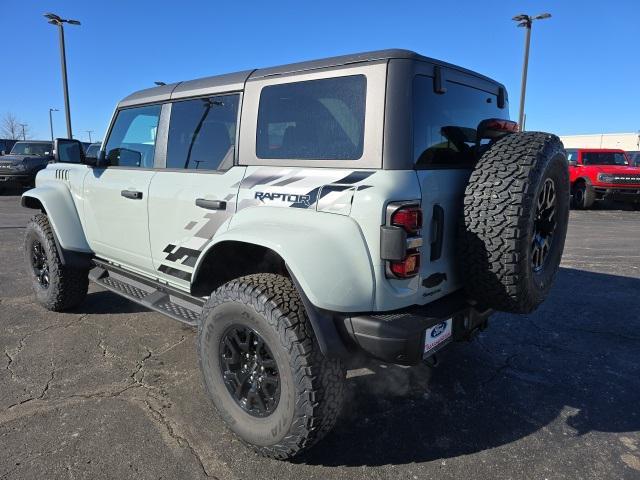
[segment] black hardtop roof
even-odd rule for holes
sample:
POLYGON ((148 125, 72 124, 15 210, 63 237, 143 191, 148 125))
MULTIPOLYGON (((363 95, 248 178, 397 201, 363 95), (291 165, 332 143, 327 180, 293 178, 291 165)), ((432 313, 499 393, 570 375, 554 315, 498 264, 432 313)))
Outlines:
POLYGON ((53 143, 49 140, 32 140, 26 139, 28 140, 12 140, 15 141, 17 143, 37 143, 49 144, 53 143))
POLYGON ((421 55, 413 51, 401 49, 386 49, 352 54, 258 69, 242 71, 163 85, 138 91, 126 97, 120 102, 119 106, 123 107, 192 96, 206 95, 208 90, 219 90, 222 86, 227 91, 242 90, 245 82, 250 79, 289 74, 305 71, 322 69, 360 63, 383 61, 394 59, 406 59, 431 63, 460 71, 499 85, 501 84, 490 78, 473 71, 451 64, 421 55))

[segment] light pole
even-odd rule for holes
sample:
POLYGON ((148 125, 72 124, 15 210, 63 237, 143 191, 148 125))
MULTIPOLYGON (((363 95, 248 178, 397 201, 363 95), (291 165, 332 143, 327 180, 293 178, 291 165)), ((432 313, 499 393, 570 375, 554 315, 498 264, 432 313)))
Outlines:
POLYGON ((53 108, 49 108, 49 112, 50 126, 51 138, 52 144, 53 146, 54 140, 53 124, 52 119, 52 112, 57 112, 60 110, 53 108))
POLYGON ((25 128, 28 124, 21 123, 19 124, 22 128, 22 131, 23 141, 26 140, 25 128))
POLYGON ((59 28, 59 38, 61 61, 62 74, 65 109, 67 129, 67 134, 68 138, 73 138, 72 134, 71 121, 68 87, 67 77, 66 56, 63 24, 66 23, 73 25, 80 25, 80 22, 76 20, 64 19, 53 13, 47 13, 43 15, 48 19, 48 23, 55 25, 59 28))
POLYGON ((520 129, 523 130, 524 118, 524 111, 526 87, 528 67, 529 52, 530 46, 531 30, 532 24, 534 20, 540 20, 550 18, 552 14, 544 13, 532 17, 528 15, 522 14, 513 17, 514 21, 518 22, 518 27, 526 27, 524 59, 522 75, 521 92, 520 100, 519 121, 520 129))
POLYGON ((88 132, 89 139, 89 143, 92 143, 91 133, 95 132, 92 130, 86 130, 87 134, 88 132))

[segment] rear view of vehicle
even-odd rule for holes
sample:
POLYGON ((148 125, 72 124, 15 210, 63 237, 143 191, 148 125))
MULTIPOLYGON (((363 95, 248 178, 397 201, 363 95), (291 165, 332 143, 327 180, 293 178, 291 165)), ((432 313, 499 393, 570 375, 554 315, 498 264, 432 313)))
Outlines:
POLYGON ((39 303, 52 310, 70 309, 85 298, 88 276, 98 284, 147 307, 198 328, 197 350, 204 386, 222 418, 241 440, 262 455, 285 460, 309 448, 330 431, 339 419, 344 388, 346 360, 366 356, 405 366, 427 361, 453 341, 468 339, 485 326, 493 310, 526 314, 539 306, 551 287, 562 255, 568 219, 569 183, 567 161, 559 138, 542 132, 521 132, 508 118, 508 97, 502 84, 473 72, 404 50, 385 50, 188 81, 135 93, 119 104, 99 155, 87 157, 78 141, 58 139, 56 146, 57 163, 39 174, 37 188, 23 195, 23 205, 42 210, 26 230, 25 257, 39 303))
POLYGON ((612 149, 572 149, 567 151, 569 158, 571 183, 573 203, 576 208, 587 209, 593 206, 594 202, 607 199, 633 203, 640 206, 640 167, 634 165, 624 151, 612 149))

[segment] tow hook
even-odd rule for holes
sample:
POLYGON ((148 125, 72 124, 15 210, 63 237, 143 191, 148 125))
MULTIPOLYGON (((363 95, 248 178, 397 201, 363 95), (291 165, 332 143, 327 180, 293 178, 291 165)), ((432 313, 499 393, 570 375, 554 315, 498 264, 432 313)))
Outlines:
POLYGON ((423 362, 427 365, 433 368, 437 367, 439 365, 439 361, 436 355, 434 354, 424 359, 423 362))
POLYGON ((481 331, 485 331, 488 326, 488 318, 468 332, 466 336, 466 340, 469 342, 473 341, 481 331))

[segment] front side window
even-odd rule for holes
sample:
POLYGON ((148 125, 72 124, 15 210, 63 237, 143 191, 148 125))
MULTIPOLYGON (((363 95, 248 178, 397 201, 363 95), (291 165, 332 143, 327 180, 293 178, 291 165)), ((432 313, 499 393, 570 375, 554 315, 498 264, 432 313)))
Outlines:
POLYGON ((140 107, 130 108, 119 111, 107 142, 105 152, 110 165, 115 166, 150 168, 154 167, 154 159, 156 136, 161 109, 160 104, 140 107))
POLYGON ((233 161, 239 100, 239 95, 226 95, 221 96, 177 102, 172 105, 167 150, 167 168, 184 169, 199 169, 214 170, 223 165, 228 165, 233 161))
POLYGON ((269 159, 339 160, 357 160, 362 156, 364 143, 365 108, 366 100, 366 77, 362 75, 348 76, 267 86, 261 92, 258 116, 256 152, 258 158, 269 159))
POLYGON ((584 165, 628 165, 628 161, 623 153, 613 152, 583 152, 582 157, 582 161, 584 165))
POLYGON ((417 169, 434 167, 457 166, 472 166, 476 159, 474 148, 477 144, 477 127, 482 120, 493 118, 508 118, 506 109, 500 109, 497 105, 497 95, 465 85, 447 81, 445 94, 434 93, 434 78, 423 76, 415 76, 413 87, 414 110, 413 115, 414 162, 417 169))

